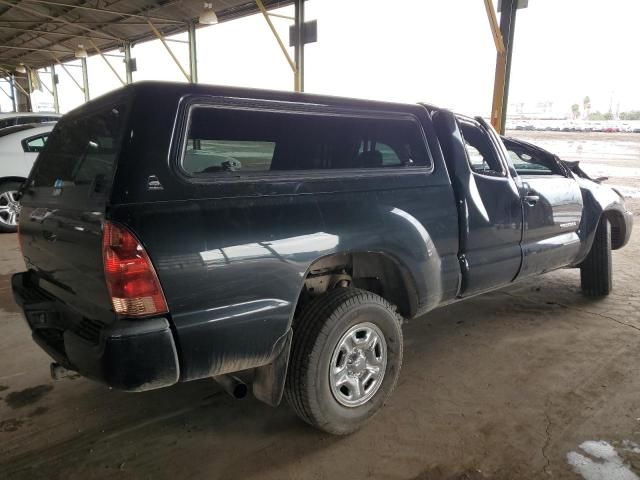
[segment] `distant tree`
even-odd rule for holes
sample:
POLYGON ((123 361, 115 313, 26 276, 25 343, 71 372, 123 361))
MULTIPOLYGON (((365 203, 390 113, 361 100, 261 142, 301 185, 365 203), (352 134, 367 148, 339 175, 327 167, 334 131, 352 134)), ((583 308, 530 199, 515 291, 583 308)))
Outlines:
POLYGON ((600 111, 590 112, 587 118, 588 120, 601 121, 606 119, 605 116, 605 114, 602 114, 600 111))
POLYGON ((634 111, 622 112, 621 112, 619 116, 621 120, 640 120, 640 110, 632 110, 634 111))
POLYGON ((574 120, 578 119, 580 115, 580 106, 577 104, 573 104, 571 107, 572 115, 574 120))
POLYGON ((590 114, 591 105, 591 101, 589 96, 585 96, 583 100, 583 113, 586 118, 588 118, 590 114))
POLYGON ((613 120, 614 116, 612 111, 610 109, 608 112, 604 114, 604 120, 613 120))

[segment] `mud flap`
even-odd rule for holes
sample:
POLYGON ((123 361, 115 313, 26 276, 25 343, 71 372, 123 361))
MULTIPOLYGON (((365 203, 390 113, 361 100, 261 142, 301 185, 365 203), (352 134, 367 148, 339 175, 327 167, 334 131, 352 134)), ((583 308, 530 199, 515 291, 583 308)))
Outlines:
POLYGON ((275 407, 279 405, 283 395, 290 352, 293 332, 291 328, 286 335, 280 338, 274 350, 279 352, 272 362, 264 366, 255 369, 252 390, 255 397, 259 400, 271 406, 275 407))

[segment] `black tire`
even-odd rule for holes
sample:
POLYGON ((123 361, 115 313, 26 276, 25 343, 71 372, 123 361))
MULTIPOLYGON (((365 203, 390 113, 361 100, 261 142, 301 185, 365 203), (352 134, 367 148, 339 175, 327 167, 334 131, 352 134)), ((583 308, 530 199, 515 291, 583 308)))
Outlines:
POLYGON ((22 184, 19 182, 5 182, 0 185, 0 233, 15 233, 18 227, 17 224, 10 223, 9 211, 4 208, 8 208, 8 195, 19 190, 22 184))
POLYGON ((380 409, 395 387, 402 364, 403 350, 403 338, 400 324, 401 318, 390 304, 381 297, 370 292, 352 288, 336 288, 312 300, 304 309, 294 325, 293 342, 285 389, 285 398, 298 416, 309 424, 330 434, 345 435, 353 432, 361 427, 380 409), (364 404, 357 406, 345 406, 336 399, 330 384, 330 367, 336 347, 347 331, 365 323, 375 325, 386 341, 386 368, 375 393, 364 404))
POLYGON ((580 266, 581 280, 581 287, 585 295, 593 297, 599 297, 608 295, 612 289, 612 268, 611 245, 611 229, 609 221, 602 216, 597 228, 592 246, 587 256, 580 266))

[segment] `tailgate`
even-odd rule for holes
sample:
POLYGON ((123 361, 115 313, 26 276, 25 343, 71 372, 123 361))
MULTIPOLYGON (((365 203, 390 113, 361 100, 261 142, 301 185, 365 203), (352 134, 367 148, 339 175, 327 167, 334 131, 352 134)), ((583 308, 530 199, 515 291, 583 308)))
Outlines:
POLYGON ((37 286, 83 316, 109 324, 114 318, 104 276, 102 256, 102 226, 125 127, 126 113, 123 105, 105 105, 67 115, 58 123, 33 169, 22 193, 20 223, 20 240, 25 261, 37 286))

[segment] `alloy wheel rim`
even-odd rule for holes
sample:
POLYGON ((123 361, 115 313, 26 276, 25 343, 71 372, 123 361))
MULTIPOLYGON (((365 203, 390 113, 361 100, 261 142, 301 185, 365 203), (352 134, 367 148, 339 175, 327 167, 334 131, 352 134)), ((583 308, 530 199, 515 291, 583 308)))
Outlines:
POLYGON ((333 397, 342 405, 348 407, 357 407, 362 405, 372 398, 380 388, 385 374, 387 359, 387 346, 383 333, 374 323, 364 322, 351 327, 338 341, 331 358, 329 373, 329 381, 333 397))
POLYGON ((6 226, 17 226, 19 216, 21 208, 17 198, 17 191, 5 191, 0 194, 0 223, 6 226))

